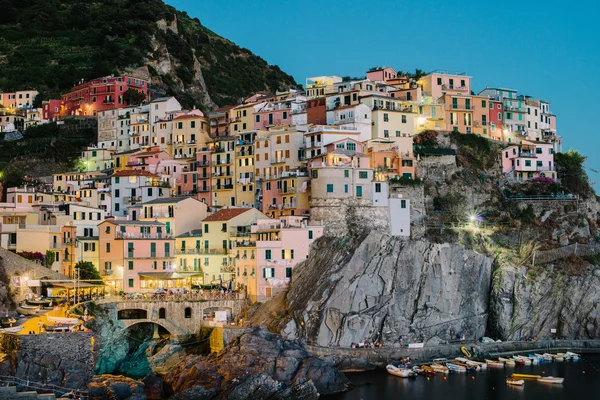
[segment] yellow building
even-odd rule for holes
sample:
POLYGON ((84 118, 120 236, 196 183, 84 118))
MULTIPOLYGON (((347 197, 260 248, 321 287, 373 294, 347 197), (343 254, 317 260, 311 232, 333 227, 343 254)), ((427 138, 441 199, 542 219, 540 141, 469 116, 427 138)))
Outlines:
POLYGON ((256 185, 254 169, 255 167, 255 156, 254 141, 257 135, 256 131, 238 133, 235 143, 235 194, 237 206, 254 206, 256 201, 255 190, 256 192, 256 185))
POLYGON ((254 110, 255 102, 250 104, 242 104, 235 107, 231 110, 231 120, 229 128, 230 135, 236 135, 241 132, 248 132, 253 130, 254 124, 254 110))
POLYGON ((212 198, 210 203, 213 207, 236 206, 236 202, 235 191, 233 182, 235 174, 235 142, 236 138, 232 136, 225 136, 217 138, 208 144, 211 152, 211 182, 212 198))
POLYGON ((235 278, 234 259, 237 253, 236 245, 250 238, 251 225, 260 219, 267 219, 269 218, 254 208, 225 208, 203 220, 202 235, 202 247, 197 250, 202 256, 202 266, 205 284, 216 284, 225 283, 235 278))
MULTIPOLYGON (((177 264, 180 271, 189 272, 203 272, 202 263, 203 259, 202 250, 203 240, 202 229, 193 229, 195 230, 176 236, 175 240, 177 264)), ((204 284, 203 276, 199 276, 197 280, 197 284, 204 284)))
POLYGON ((206 143, 209 139, 208 134, 208 120, 198 109, 192 113, 176 117, 173 121, 172 146, 172 150, 173 158, 178 159, 195 159, 197 150, 199 148, 205 147, 206 143))

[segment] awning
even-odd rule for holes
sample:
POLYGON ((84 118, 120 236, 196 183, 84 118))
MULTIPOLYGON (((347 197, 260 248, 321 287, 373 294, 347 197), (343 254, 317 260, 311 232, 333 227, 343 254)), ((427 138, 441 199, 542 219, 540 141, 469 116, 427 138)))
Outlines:
MULTIPOLYGON (((86 282, 77 282, 77 287, 78 289, 89 288, 102 288, 106 285, 100 284, 94 284, 86 282)), ((50 285, 53 287, 60 287, 70 289, 74 289, 74 282, 63 282, 59 283, 51 283, 50 285)))
POLYGON ((162 280, 169 279, 183 279, 196 276, 202 276, 204 273, 196 271, 194 272, 139 272, 138 275, 145 278, 152 279, 162 280))

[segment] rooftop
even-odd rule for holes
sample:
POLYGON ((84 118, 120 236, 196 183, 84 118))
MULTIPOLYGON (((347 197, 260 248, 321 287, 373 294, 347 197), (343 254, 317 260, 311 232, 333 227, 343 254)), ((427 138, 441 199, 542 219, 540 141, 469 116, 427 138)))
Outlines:
POLYGON ((226 208, 219 211, 204 219, 202 222, 227 221, 230 220, 252 209, 250 208, 226 208))
POLYGON ((172 204, 180 202, 184 200, 190 199, 192 197, 168 197, 166 198, 159 198, 145 202, 144 205, 167 204, 172 204))
POLYGON ((155 177, 159 177, 156 175, 151 173, 151 172, 144 170, 123 170, 117 172, 112 175, 113 177, 132 176, 140 176, 155 177))
POLYGON ((156 221, 139 221, 123 220, 119 220, 109 219, 104 221, 115 225, 141 226, 163 226, 166 224, 156 221))

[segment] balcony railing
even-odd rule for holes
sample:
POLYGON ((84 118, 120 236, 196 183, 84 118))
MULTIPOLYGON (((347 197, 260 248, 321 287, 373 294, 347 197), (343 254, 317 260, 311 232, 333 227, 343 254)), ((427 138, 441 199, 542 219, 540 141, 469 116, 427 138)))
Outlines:
POLYGON ((199 166, 209 166, 210 164, 210 160, 200 160, 196 162, 196 165, 199 166))
POLYGON ((223 185, 218 185, 214 186, 214 190, 228 190, 233 189, 233 184, 225 184, 223 185))
POLYGON ((256 247, 256 241, 236 241, 235 244, 236 248, 252 247, 256 247))
POLYGON ((451 90, 464 91, 468 91, 468 87, 466 86, 459 86, 447 84, 443 84, 442 87, 443 90, 451 90))
POLYGON ((296 188, 294 187, 285 187, 287 188, 282 188, 278 189, 279 194, 291 194, 296 193, 296 188))
POLYGON ((224 255, 228 254, 228 249, 222 248, 193 248, 191 249, 180 249, 176 250, 176 255, 184 255, 188 254, 197 255, 224 255))
POLYGON ((197 188, 197 192, 201 193, 210 192, 210 186, 205 186, 207 187, 202 186, 197 188))
POLYGON ((270 163, 271 164, 277 164, 284 163, 288 160, 284 157, 279 157, 281 158, 276 158, 271 160, 270 163))
POLYGON ((170 252, 159 252, 141 253, 143 254, 132 252, 128 252, 126 258, 133 259, 155 259, 172 258, 173 256, 174 255, 170 252))
POLYGON ((125 204, 135 204, 142 201, 142 197, 140 196, 128 196, 126 197, 125 198, 125 204))
POLYGON ((137 239, 141 240, 148 239, 173 239, 173 234, 161 233, 148 233, 124 232, 116 231, 116 239, 137 239))

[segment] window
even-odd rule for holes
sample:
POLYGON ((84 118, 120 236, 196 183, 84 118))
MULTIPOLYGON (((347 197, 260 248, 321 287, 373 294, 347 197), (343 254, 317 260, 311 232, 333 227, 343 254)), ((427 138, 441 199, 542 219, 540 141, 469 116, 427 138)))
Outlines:
POLYGON ((165 308, 160 308, 159 311, 159 319, 165 319, 166 317, 166 312, 165 308))
POLYGON ((326 189, 328 194, 329 193, 333 193, 334 191, 334 185, 332 184, 327 184, 326 189))
POLYGON ((195 121, 191 121, 190 124, 190 128, 193 128, 191 129, 195 128, 195 121))
POLYGON ((288 115, 286 111, 284 111, 283 114, 282 119, 287 119, 287 115, 288 115))
POLYGON ((404 209, 406 208, 406 200, 401 200, 401 208, 404 209))
POLYGON ((356 144, 351 142, 347 142, 346 144, 346 148, 347 150, 356 151, 356 144))
POLYGON ((182 124, 183 126, 182 122, 179 122, 177 125, 178 129, 182 129, 182 124))
POLYGON ((384 130, 384 136, 385 138, 389 138, 389 130, 385 129, 387 130, 384 130))
POLYGON ((313 231, 311 230, 308 231, 308 236, 309 240, 312 239, 313 239, 313 231))
POLYGON ((106 252, 109 253, 110 253, 110 243, 106 243, 106 252))
POLYGON ((388 122, 389 121, 389 117, 388 113, 384 113, 383 116, 383 120, 384 122, 388 122))
POLYGON ((115 177, 115 184, 119 184, 120 182, 120 178, 119 177, 115 177))
POLYGON ((286 267, 286 278, 291 278, 292 274, 292 268, 290 267, 286 267))
POLYGON ((359 171, 359 178, 362 179, 368 179, 368 172, 366 171, 359 171))
POLYGON ((469 99, 465 99, 465 109, 470 110, 471 108, 471 100, 469 99))
POLYGON ((265 278, 274 278, 275 276, 275 269, 273 268, 265 268, 263 272, 264 279, 265 278))
POLYGON ((458 109, 458 99, 456 98, 452 98, 452 108, 456 109, 457 107, 458 109))
POLYGON ((498 120, 502 120, 502 113, 498 113, 498 118, 497 116, 498 120))
POLYGON ((312 170, 311 173, 312 179, 318 179, 318 170, 312 170))
POLYGON ((349 170, 344 170, 344 176, 345 178, 349 178, 349 170))
POLYGON ((377 193, 381 193, 381 183, 376 183, 375 186, 375 192, 377 193))
POLYGON ((401 121, 402 123, 406 123, 407 122, 407 118, 406 115, 402 115, 401 117, 401 121))
POLYGON ((437 79, 437 83, 438 85, 442 85, 442 78, 438 77, 437 79))
POLYGON ((128 281, 128 286, 129 288, 133 288, 134 286, 134 280, 133 278, 129 278, 128 281))
POLYGON ((134 265, 133 261, 128 261, 128 270, 132 270, 134 269, 134 265))
POLYGON ((356 197, 362 197, 362 186, 356 186, 356 197))
POLYGON ((537 167, 543 167, 543 161, 537 161, 536 164, 537 167))
POLYGON ((256 115, 255 120, 256 123, 260 123, 260 115, 256 115))
POLYGON ((184 316, 186 319, 190 319, 192 315, 192 312, 191 307, 186 307, 184 311, 184 316))
POLYGON ((344 186, 344 192, 347 193, 349 192, 349 186, 350 185, 346 184, 344 186))
POLYGON ((209 233, 209 225, 205 223, 204 226, 204 233, 209 233))
POLYGON ((401 131, 398 130, 396 131, 395 132, 396 137, 401 137, 401 131))
POLYGON ((270 249, 266 249, 268 250, 265 250, 265 259, 267 260, 271 260, 272 258, 271 250, 270 249))
POLYGON ((536 147, 536 154, 543 154, 543 149, 540 147, 536 147))
POLYGON ((530 167, 531 165, 531 160, 525 160, 525 166, 526 166, 530 167))
POLYGON ((486 100, 481 100, 481 104, 482 108, 486 108, 487 107, 486 102, 486 100))

